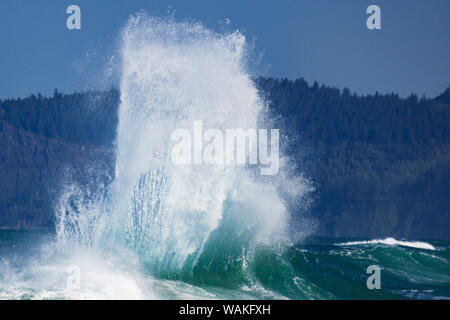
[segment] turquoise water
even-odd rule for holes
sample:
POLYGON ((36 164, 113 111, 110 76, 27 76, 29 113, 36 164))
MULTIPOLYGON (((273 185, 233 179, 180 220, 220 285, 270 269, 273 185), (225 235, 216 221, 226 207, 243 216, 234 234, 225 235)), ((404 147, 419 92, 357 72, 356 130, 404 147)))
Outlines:
POLYGON ((249 250, 232 244, 212 242, 207 244, 195 262, 187 260, 183 269, 172 273, 169 268, 156 270, 145 260, 125 250, 112 256, 105 255, 93 249, 73 249, 69 253, 57 248, 56 236, 52 233, 28 231, 0 231, 0 299, 211 299, 450 299, 450 241, 431 240, 424 242, 400 242, 389 240, 367 242, 343 239, 310 238, 295 246, 284 248, 273 246, 260 247, 249 250), (381 267, 381 289, 369 290, 365 284, 369 275, 365 271, 370 264, 381 267), (80 286, 75 288, 68 287, 67 281, 73 274, 69 272, 69 267, 74 265, 80 267, 80 286))

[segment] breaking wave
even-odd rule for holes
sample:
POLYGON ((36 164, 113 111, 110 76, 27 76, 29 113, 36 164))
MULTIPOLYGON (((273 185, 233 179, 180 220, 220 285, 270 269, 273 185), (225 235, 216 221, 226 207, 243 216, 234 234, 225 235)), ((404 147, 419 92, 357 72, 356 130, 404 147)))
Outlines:
POLYGON ((415 248, 419 249, 430 250, 436 250, 436 248, 432 245, 426 242, 416 241, 405 241, 397 240, 393 238, 389 237, 390 238, 383 239, 379 239, 364 241, 354 241, 343 243, 338 244, 336 245, 345 246, 368 245, 374 245, 379 244, 393 246, 402 246, 415 248))

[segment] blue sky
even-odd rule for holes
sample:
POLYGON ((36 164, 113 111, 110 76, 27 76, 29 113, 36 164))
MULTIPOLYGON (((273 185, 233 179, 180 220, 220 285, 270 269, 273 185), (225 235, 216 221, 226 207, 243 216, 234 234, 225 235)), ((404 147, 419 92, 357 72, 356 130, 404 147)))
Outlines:
POLYGON ((212 29, 221 30, 220 22, 227 18, 231 21, 230 29, 240 29, 255 46, 255 57, 262 52, 263 56, 260 72, 266 76, 296 78, 302 77, 311 83, 315 81, 340 88, 347 87, 358 93, 396 92, 405 97, 413 92, 419 95, 425 94, 430 97, 437 95, 450 85, 450 0, 397 0, 393 1, 339 0, 251 0, 209 0, 151 0, 82 0, 1 0, 0 5, 0 98, 26 96, 37 91, 49 95, 55 87, 67 93, 110 85, 104 81, 103 71, 109 56, 117 49, 117 35, 129 16, 143 9, 156 16, 164 16, 171 11, 177 19, 196 19, 212 29), (82 30, 70 31, 66 29, 66 9, 71 3, 81 6, 82 30), (381 7, 382 30, 371 30, 366 29, 366 7, 375 3, 381 7))

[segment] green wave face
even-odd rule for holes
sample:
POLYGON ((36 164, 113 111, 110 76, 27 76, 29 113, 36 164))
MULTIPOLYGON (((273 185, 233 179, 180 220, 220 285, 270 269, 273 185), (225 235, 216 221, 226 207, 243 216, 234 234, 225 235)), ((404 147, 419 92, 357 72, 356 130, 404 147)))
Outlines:
POLYGON ((161 278, 168 278, 180 280, 202 288, 211 288, 213 292, 222 289, 232 292, 238 297, 249 297, 259 299, 408 299, 448 299, 450 294, 449 242, 432 241, 437 247, 435 251, 381 244, 346 247, 336 246, 336 240, 312 238, 300 245, 287 247, 278 245, 266 246, 244 247, 243 244, 250 243, 248 237, 243 237, 237 241, 228 241, 221 239, 219 233, 225 231, 225 227, 209 240, 204 250, 195 263, 187 262, 184 271, 178 274, 160 274, 161 278), (369 276, 366 269, 373 264, 381 268, 381 289, 369 290, 366 283, 369 276))
POLYGON ((54 235, 45 233, 0 231, 0 299, 103 299, 108 298, 157 299, 450 299, 450 270, 448 262, 450 255, 450 241, 428 241, 436 250, 430 250, 397 245, 375 244, 342 245, 347 239, 310 238, 295 246, 280 244, 254 246, 250 230, 236 228, 229 220, 212 233, 200 254, 189 257, 181 270, 170 270, 142 256, 122 253, 111 256, 97 251, 89 253, 84 250, 77 254, 64 255, 56 248, 54 235), (67 290, 67 266, 78 264, 82 271, 82 288, 75 290, 67 290), (371 264, 381 267, 381 289, 368 290, 366 284, 369 275, 365 272, 371 264))

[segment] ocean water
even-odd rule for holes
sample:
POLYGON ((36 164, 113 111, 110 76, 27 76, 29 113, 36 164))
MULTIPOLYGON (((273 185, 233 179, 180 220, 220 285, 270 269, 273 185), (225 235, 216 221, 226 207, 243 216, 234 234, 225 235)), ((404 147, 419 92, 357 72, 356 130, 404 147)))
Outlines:
MULTIPOLYGON (((350 299, 395 298, 445 299, 450 297, 449 241, 410 242, 391 239, 318 239, 313 237, 316 222, 308 213, 311 184, 303 175, 289 172, 290 158, 280 153, 280 168, 276 175, 263 177, 247 166, 235 164, 177 164, 172 161, 172 133, 179 129, 191 131, 196 122, 222 133, 229 129, 272 129, 266 111, 267 101, 260 97, 248 68, 249 53, 245 38, 238 30, 221 33, 213 32, 197 22, 157 18, 139 12, 127 22, 120 35, 120 56, 110 60, 120 62, 116 69, 120 70, 120 106, 115 151, 116 161, 114 179, 108 186, 96 185, 96 179, 82 185, 73 180, 61 181, 54 208, 56 233, 0 231, 0 299, 350 299), (367 289, 367 267, 377 264, 381 269, 381 290, 367 289)), ((278 145, 270 145, 271 153, 278 149, 278 145)))
POLYGON ((241 249, 224 242, 221 247, 206 249, 200 256, 195 266, 188 270, 170 274, 157 274, 144 263, 140 264, 135 255, 123 252, 123 256, 111 255, 93 250, 81 250, 64 255, 56 247, 56 234, 32 231, 0 231, 0 299, 450 299, 450 241, 431 240, 424 242, 397 241, 393 239, 368 240, 310 238, 295 246, 277 250, 273 248, 255 248, 251 254, 243 255, 241 249), (381 289, 369 290, 365 284, 369 275, 365 272, 370 264, 381 267, 381 289), (68 283, 73 275, 73 265, 80 268, 80 287, 71 287, 68 283))

